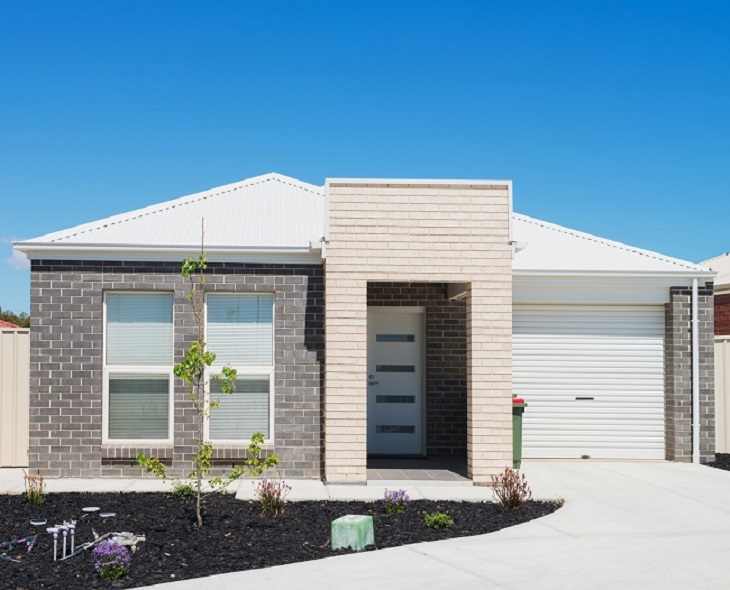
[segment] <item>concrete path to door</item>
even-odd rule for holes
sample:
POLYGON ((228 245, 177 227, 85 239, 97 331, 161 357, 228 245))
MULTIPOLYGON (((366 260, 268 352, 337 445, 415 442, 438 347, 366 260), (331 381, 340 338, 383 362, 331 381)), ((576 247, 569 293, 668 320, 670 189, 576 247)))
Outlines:
POLYGON ((522 465, 537 497, 565 497, 565 506, 554 514, 529 523, 487 535, 389 549, 284 566, 161 585, 155 588, 171 590, 255 588, 259 590, 345 588, 357 590, 474 589, 530 590, 677 589, 729 589, 730 575, 727 565, 730 548, 730 473, 702 466, 659 462, 531 462, 522 465))

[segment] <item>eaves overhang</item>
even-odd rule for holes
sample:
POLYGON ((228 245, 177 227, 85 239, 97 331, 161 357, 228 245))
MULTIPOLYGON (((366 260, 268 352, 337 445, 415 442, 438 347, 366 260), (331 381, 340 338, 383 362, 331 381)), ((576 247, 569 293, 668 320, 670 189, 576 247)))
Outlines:
POLYGON ((601 278, 671 278, 675 277, 690 278, 704 278, 708 280, 713 279, 718 274, 714 271, 696 269, 685 269, 674 271, 654 271, 642 270, 630 271, 608 270, 578 270, 544 269, 535 270, 525 269, 513 269, 513 276, 536 277, 579 277, 588 278, 592 277, 601 278))
MULTIPOLYGON (((177 245, 103 244, 66 244, 49 242, 19 241, 13 243, 14 248, 23 253, 31 260, 87 260, 132 261, 178 261, 187 256, 196 255, 200 252, 200 245, 177 245)), ((307 247, 278 247, 274 246, 256 247, 205 246, 204 251, 209 262, 293 263, 322 264, 321 246, 317 243, 307 247)))

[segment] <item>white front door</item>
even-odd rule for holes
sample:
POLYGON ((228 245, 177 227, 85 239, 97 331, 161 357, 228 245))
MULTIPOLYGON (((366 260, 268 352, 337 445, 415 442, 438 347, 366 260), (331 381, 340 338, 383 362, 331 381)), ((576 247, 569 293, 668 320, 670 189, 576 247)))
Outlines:
POLYGON ((424 312, 422 308, 368 308, 368 393, 367 448, 368 454, 381 455, 424 455, 424 366, 423 359, 425 347, 424 336, 424 312))

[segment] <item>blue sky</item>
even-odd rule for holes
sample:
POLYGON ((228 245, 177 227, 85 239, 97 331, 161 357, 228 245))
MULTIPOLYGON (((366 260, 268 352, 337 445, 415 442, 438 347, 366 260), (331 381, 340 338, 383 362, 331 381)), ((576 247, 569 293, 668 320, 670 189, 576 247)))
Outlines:
POLYGON ((329 176, 509 178, 514 180, 515 211, 677 257, 699 261, 730 249, 730 2, 532 2, 510 1, 224 2, 30 2, 0 3, 0 308, 29 311, 29 274, 9 243, 274 170, 317 184, 329 176))

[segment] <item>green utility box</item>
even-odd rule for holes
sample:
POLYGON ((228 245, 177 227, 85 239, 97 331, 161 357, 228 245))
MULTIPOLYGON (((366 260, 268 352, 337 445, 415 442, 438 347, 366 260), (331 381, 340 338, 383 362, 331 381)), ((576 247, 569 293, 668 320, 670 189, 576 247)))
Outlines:
POLYGON ((524 400, 525 399, 514 397, 512 406, 513 436, 513 469, 519 469, 521 465, 522 455, 522 424, 524 411, 527 406, 524 400))

